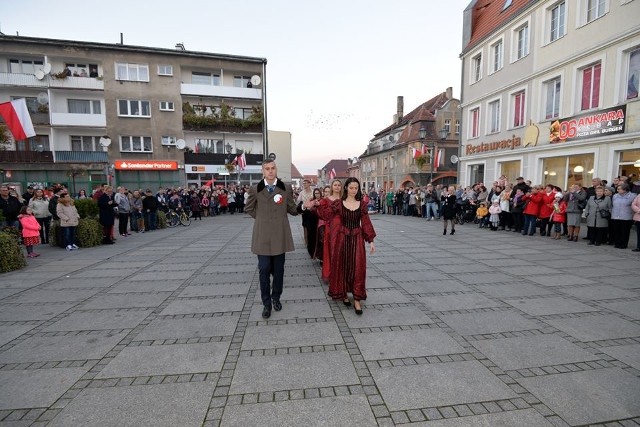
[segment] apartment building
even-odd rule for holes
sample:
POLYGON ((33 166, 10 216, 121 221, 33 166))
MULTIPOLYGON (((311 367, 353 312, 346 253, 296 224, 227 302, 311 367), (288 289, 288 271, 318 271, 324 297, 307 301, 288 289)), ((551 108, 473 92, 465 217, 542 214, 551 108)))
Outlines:
POLYGON ((511 181, 520 176, 540 184, 553 184, 565 189, 575 182, 588 186, 594 177, 611 180, 614 176, 636 174, 640 171, 640 106, 638 95, 638 81, 640 74, 640 2, 628 0, 473 0, 464 12, 462 64, 462 125, 460 167, 460 182, 465 185, 481 182, 489 183, 504 175, 511 181))
POLYGON ((387 191, 409 186, 424 185, 430 182, 446 185, 457 181, 456 165, 453 161, 458 152, 458 141, 461 123, 459 100, 453 98, 451 86, 417 107, 407 114, 404 114, 404 100, 402 96, 398 96, 396 112, 393 117, 393 123, 376 133, 358 160, 358 169, 363 187, 369 191, 373 188, 387 191))
POLYGON ((15 141, 4 151, 0 151, 1 180, 14 182, 23 186, 30 184, 45 186, 60 181, 78 189, 90 190, 103 182, 135 188, 201 184, 211 179, 218 182, 231 175, 244 183, 261 179, 260 164, 268 148, 265 114, 265 83, 266 59, 186 50, 180 43, 172 49, 0 35, 0 102, 25 97, 37 135, 24 141, 15 141), (243 153, 247 164, 243 171, 236 170, 235 159, 243 153))

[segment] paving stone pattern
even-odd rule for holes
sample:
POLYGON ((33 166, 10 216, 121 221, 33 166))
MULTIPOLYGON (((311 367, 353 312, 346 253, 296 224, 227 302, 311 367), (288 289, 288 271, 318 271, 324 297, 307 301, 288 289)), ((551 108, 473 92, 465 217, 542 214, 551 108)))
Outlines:
POLYGON ((206 218, 189 226, 121 238, 116 245, 69 252, 44 246, 23 271, 0 275, 0 426, 8 426, 364 426, 411 425, 429 427, 476 426, 640 426, 640 286, 637 255, 631 251, 481 229, 471 225, 458 226, 455 236, 441 235, 441 222, 386 215, 373 215, 377 253, 368 258, 368 296, 363 315, 327 297, 318 262, 310 260, 304 248, 299 218, 290 218, 297 251, 287 254, 282 310, 262 319, 256 257, 249 251, 253 221, 243 214, 206 218))

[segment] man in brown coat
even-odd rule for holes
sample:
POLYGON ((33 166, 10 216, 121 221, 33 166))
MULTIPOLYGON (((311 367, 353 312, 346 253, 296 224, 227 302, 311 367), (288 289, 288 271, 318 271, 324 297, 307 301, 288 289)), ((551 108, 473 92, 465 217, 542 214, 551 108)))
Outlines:
POLYGON ((250 189, 244 211, 255 219, 252 240, 252 252, 258 256, 258 262, 261 296, 264 307, 262 318, 270 318, 272 307, 277 311, 282 309, 280 298, 283 288, 285 253, 295 250, 287 213, 297 216, 297 209, 291 188, 277 178, 277 166, 273 160, 267 159, 263 161, 262 168, 264 179, 250 189), (271 274, 273 278, 272 287, 270 278, 271 274))

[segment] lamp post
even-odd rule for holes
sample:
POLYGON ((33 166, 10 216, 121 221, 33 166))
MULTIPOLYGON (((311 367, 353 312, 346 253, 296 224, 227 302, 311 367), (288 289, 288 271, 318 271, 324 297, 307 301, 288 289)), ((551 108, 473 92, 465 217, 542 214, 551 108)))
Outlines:
MULTIPOLYGON (((429 148, 431 149, 430 154, 430 177, 429 182, 431 185, 433 178, 433 144, 428 144, 429 148)), ((423 145, 426 137, 427 132, 426 127, 422 126, 419 130, 419 137, 423 145)))

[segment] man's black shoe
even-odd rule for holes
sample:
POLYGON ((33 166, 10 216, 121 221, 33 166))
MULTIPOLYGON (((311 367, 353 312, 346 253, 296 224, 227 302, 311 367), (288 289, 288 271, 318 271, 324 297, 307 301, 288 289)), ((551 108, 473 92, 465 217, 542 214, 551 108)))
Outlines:
POLYGON ((274 301, 273 302, 273 309, 276 311, 280 311, 282 309, 282 305, 280 301, 278 300, 274 301))
POLYGON ((266 319, 270 317, 271 315, 271 306, 264 306, 263 312, 262 313, 262 317, 266 319))

